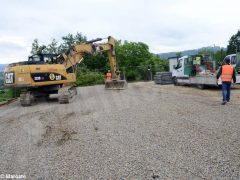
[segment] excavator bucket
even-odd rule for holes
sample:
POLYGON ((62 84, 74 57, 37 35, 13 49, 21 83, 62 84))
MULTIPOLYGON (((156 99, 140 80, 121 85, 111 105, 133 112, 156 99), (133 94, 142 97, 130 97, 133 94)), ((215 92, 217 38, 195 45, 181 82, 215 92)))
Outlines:
POLYGON ((114 90, 122 90, 127 88, 127 81, 125 80, 106 80, 105 83, 105 89, 114 90))

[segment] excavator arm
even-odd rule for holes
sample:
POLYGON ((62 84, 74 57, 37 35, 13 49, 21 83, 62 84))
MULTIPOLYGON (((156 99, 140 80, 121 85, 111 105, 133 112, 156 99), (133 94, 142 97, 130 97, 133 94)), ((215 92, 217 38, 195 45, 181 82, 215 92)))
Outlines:
POLYGON ((82 44, 78 45, 73 45, 69 50, 67 53, 63 53, 60 57, 60 62, 64 65, 66 70, 68 71, 70 69, 74 68, 75 66, 83 61, 83 58, 85 54, 92 54, 94 53, 94 49, 92 44, 82 44))
POLYGON ((115 49, 115 39, 113 37, 109 36, 108 39, 108 43, 106 43, 98 44, 97 48, 97 52, 100 51, 106 51, 108 56, 110 67, 113 81, 114 80, 119 80, 120 78, 120 72, 117 67, 117 63, 115 49))
POLYGON ((73 72, 76 72, 76 65, 82 62, 85 55, 86 54, 94 54, 103 51, 107 52, 108 57, 112 76, 112 80, 110 81, 106 81, 105 85, 106 89, 123 89, 127 86, 127 82, 124 80, 120 80, 120 72, 117 67, 117 63, 115 49, 115 40, 113 37, 109 36, 108 38, 108 42, 104 43, 93 43, 95 42, 103 40, 100 38, 93 40, 89 41, 85 43, 73 45, 68 52, 61 55, 62 60, 61 61, 64 66, 65 66, 66 70, 73 69, 73 72))

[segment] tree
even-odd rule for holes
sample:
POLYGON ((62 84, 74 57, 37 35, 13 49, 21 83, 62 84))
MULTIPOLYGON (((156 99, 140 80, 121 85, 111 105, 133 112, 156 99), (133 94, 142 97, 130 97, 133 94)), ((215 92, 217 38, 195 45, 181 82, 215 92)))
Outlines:
POLYGON ((52 54, 59 54, 60 52, 59 53, 60 50, 58 45, 58 41, 57 43, 56 39, 53 39, 51 43, 48 45, 46 49, 47 53, 52 54))
POLYGON ((41 45, 41 47, 38 42, 38 39, 34 39, 34 43, 33 41, 32 46, 31 54, 38 54, 45 53, 45 50, 46 46, 45 45, 41 45))
POLYGON ((119 43, 117 43, 116 49, 117 59, 118 57, 119 66, 137 66, 151 58, 151 54, 149 51, 149 46, 141 42, 132 42, 124 41, 124 43, 123 44, 119 43))
POLYGON ((214 55, 214 59, 215 59, 217 63, 222 63, 224 58, 225 58, 226 54, 226 52, 222 47, 221 50, 216 52, 214 55))
POLYGON ((89 70, 95 70, 93 71, 97 70, 102 72, 106 72, 109 68, 111 66, 108 66, 109 62, 109 60, 106 53, 104 52, 100 52, 95 55, 90 54, 86 54, 84 58, 83 64, 85 64, 89 70))
POLYGON ((238 30, 238 32, 234 35, 232 35, 229 41, 229 43, 227 47, 227 54, 231 54, 236 53, 237 49, 237 46, 239 42, 238 43, 237 37, 240 37, 240 30, 238 30))
POLYGON ((212 51, 208 49, 204 49, 198 52, 199 55, 209 55, 213 54, 213 51, 212 51))
POLYGON ((71 46, 72 45, 75 43, 75 40, 73 35, 69 33, 67 36, 63 36, 62 39, 63 42, 61 43, 59 48, 61 52, 66 52, 71 46))
POLYGON ((144 80, 148 79, 149 73, 148 66, 152 67, 151 71, 154 73, 157 71, 164 71, 168 69, 168 62, 162 60, 157 56, 149 52, 149 48, 147 44, 140 42, 132 42, 124 41, 122 44, 119 40, 116 44, 116 53, 119 66, 121 71, 124 71, 126 78, 131 81, 138 80, 144 80))
POLYGON ((82 33, 77 32, 77 33, 74 38, 75 39, 75 43, 79 43, 77 44, 82 43, 87 41, 87 37, 83 35, 82 34, 82 33))
POLYGON ((33 41, 32 46, 31 54, 36 54, 38 49, 39 49, 39 46, 38 39, 34 39, 34 43, 33 41))
POLYGON ((72 46, 70 45, 82 43, 86 41, 87 41, 87 40, 86 36, 82 35, 82 33, 78 33, 77 31, 77 33, 74 37, 74 35, 70 33, 66 36, 63 36, 62 39, 63 42, 60 44, 59 49, 61 52, 65 52, 72 46))
POLYGON ((177 58, 179 58, 183 55, 182 54, 181 52, 177 52, 176 55, 177 58))

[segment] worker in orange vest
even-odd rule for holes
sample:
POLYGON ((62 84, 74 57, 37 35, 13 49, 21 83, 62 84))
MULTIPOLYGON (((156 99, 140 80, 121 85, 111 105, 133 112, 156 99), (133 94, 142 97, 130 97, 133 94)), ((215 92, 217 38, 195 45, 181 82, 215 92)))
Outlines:
POLYGON ((106 75, 106 80, 111 80, 112 76, 111 72, 110 71, 109 69, 106 75))
POLYGON ((234 66, 230 65, 230 60, 229 58, 225 58, 224 61, 224 63, 218 72, 217 77, 218 80, 220 76, 221 77, 222 83, 222 90, 223 100, 222 105, 224 105, 228 102, 230 101, 230 92, 232 80, 233 80, 234 84, 236 82, 236 78, 234 66))

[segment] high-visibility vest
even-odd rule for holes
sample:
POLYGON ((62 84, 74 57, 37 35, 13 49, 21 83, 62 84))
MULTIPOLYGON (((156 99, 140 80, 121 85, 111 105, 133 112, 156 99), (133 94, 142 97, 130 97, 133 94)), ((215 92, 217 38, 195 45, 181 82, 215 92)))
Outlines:
POLYGON ((111 80, 111 73, 109 71, 106 75, 106 79, 109 80, 111 80))
POLYGON ((232 78, 234 70, 232 66, 230 65, 223 65, 222 68, 221 80, 224 82, 231 82, 232 80, 232 78))

